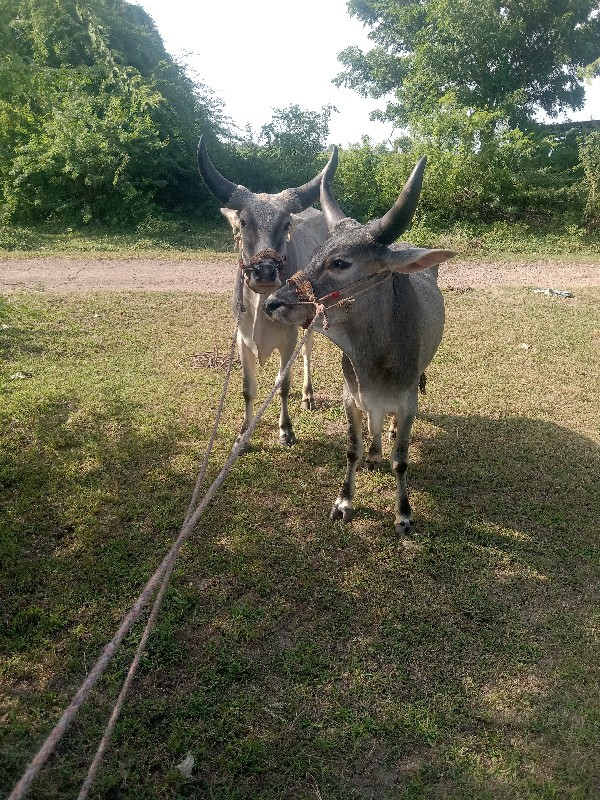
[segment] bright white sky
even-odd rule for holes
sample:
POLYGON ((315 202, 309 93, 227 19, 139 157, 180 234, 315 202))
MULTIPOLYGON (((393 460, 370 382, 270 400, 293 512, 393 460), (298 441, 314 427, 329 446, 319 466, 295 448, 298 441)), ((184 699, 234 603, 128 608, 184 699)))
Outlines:
MULTIPOLYGON (((386 141, 393 135, 393 125, 369 121, 369 111, 385 106, 385 102, 362 98, 354 91, 335 87, 330 81, 342 70, 336 55, 345 47, 355 44, 367 50, 370 46, 366 29, 346 12, 346 0, 301 0, 293 4, 285 0, 130 0, 144 7, 154 20, 168 51, 188 65, 192 74, 212 89, 225 104, 225 112, 241 129, 248 123, 256 133, 263 124, 270 122, 274 108, 284 108, 293 103, 306 110, 318 111, 327 104, 335 105, 339 113, 332 114, 329 141, 344 145, 360 141, 362 134, 368 134, 375 142, 386 141)), ((600 119, 600 79, 586 93, 587 101, 584 110, 571 114, 570 119, 600 119)))

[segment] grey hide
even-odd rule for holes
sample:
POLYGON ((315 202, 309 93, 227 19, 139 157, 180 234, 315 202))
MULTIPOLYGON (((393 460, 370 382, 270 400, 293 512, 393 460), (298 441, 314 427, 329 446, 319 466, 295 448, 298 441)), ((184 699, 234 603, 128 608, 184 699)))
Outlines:
MULTIPOLYGON (((264 300, 295 272, 305 267, 316 247, 324 241, 328 232, 323 213, 308 207, 318 200, 323 171, 305 185, 273 194, 254 193, 245 187, 231 183, 218 172, 209 159, 205 143, 201 136, 198 151, 198 162, 200 173, 209 189, 224 206, 221 210, 230 223, 239 254, 240 267, 245 274, 238 342, 238 349, 243 370, 243 391, 245 403, 245 417, 240 430, 243 434, 253 417, 253 406, 257 391, 256 360, 262 366, 274 350, 280 351, 280 372, 289 360, 298 341, 297 326, 269 318, 263 311, 264 300)), ((291 370, 279 389, 281 405, 279 424, 280 441, 286 445, 294 444, 296 439, 288 409, 288 400, 292 376, 291 370)), ((310 364, 313 339, 312 331, 303 347, 304 375, 302 394, 302 408, 315 409, 310 364)), ((236 313, 239 288, 239 275, 236 275, 232 309, 236 313)), ((327 165, 333 173, 337 165, 337 150, 327 165)))
MULTIPOLYGON (((452 251, 421 249, 407 243, 388 244, 392 238, 397 238, 410 223, 419 196, 425 162, 423 158, 413 172, 396 204, 383 218, 364 225, 345 217, 337 205, 330 188, 331 175, 325 173, 321 190, 321 203, 331 231, 328 239, 313 255, 304 275, 312 285, 314 295, 320 299, 337 290, 355 300, 334 307, 335 299, 324 300, 326 320, 318 314, 315 326, 341 349, 344 380, 343 401, 348 423, 347 469, 345 477, 331 512, 331 519, 352 520, 356 469, 363 452, 362 417, 365 412, 372 441, 366 460, 368 468, 376 468, 382 460, 382 431, 385 415, 393 414, 391 463, 396 479, 395 529, 399 533, 409 532, 412 522, 412 513, 406 486, 408 450, 411 427, 417 411, 419 381, 441 341, 444 324, 444 301, 437 284, 437 265, 456 254, 452 251)), ((315 315, 315 307, 304 301, 293 283, 276 291, 264 306, 271 318, 298 324, 315 315)))

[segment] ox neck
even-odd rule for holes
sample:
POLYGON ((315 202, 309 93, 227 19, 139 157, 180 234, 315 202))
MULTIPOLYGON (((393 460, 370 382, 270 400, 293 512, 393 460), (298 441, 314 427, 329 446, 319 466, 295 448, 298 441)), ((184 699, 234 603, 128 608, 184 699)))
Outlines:
POLYGON ((316 328, 333 342, 353 361, 357 359, 362 360, 363 355, 368 362, 371 351, 381 340, 381 331, 391 331, 398 327, 399 320, 410 318, 410 307, 414 305, 414 292, 408 275, 388 274, 387 279, 356 292, 349 303, 342 298, 340 305, 326 307, 327 328, 322 323, 316 328))

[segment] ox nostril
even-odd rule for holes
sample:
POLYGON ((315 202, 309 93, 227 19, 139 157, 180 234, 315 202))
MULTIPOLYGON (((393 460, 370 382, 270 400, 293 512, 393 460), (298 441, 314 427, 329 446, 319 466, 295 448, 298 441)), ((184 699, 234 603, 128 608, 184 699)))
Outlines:
POLYGON ((275 296, 270 296, 265 302, 264 307, 265 312, 270 316, 279 308, 285 305, 274 297, 275 296))

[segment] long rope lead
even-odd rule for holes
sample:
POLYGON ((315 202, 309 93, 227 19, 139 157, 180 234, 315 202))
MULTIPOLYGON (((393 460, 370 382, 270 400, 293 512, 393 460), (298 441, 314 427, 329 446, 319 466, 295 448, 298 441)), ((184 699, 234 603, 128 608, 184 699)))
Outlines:
POLYGON ((297 345, 285 368, 279 374, 271 390, 245 432, 236 442, 225 464, 191 515, 188 513, 176 540, 122 621, 112 640, 106 645, 102 653, 54 727, 45 740, 6 800, 22 800, 33 782, 68 729, 93 688, 101 677, 124 639, 140 616, 167 574, 171 573, 180 550, 191 534, 200 518, 227 476, 233 465, 248 443, 253 432, 282 383, 301 350, 318 316, 316 315, 297 345))

